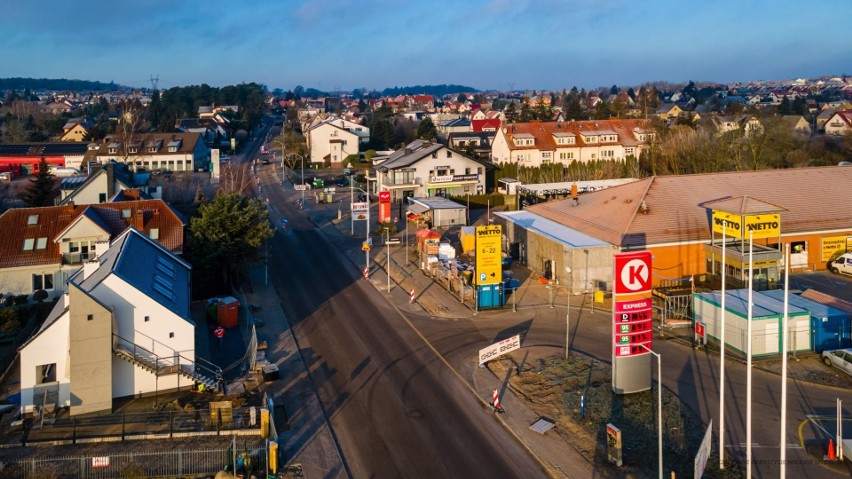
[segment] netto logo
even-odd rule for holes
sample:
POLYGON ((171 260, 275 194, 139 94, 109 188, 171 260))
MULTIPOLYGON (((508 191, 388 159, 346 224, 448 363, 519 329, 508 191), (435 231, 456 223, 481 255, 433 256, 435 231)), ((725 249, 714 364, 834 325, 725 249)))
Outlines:
POLYGON ((774 230, 779 228, 779 223, 776 221, 768 221, 766 222, 761 222, 747 223, 746 228, 751 231, 774 230))
POLYGON ((729 221, 718 217, 714 217, 713 220, 715 224, 721 227, 725 226, 725 222, 727 228, 738 231, 741 229, 740 223, 736 222, 729 221))
POLYGON ((486 229, 484 230, 477 230, 477 236, 489 236, 498 235, 502 234, 500 229, 486 229))
POLYGON ((632 291, 640 291, 646 288, 649 279, 650 271, 645 262, 639 259, 635 259, 627 262, 621 269, 621 281, 624 287, 632 291))

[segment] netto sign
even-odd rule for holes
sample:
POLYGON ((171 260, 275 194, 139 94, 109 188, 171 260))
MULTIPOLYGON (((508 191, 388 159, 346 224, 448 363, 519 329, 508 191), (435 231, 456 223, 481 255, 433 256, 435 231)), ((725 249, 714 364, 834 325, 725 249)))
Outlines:
POLYGON ((780 236, 780 215, 777 213, 773 213, 757 215, 739 215, 722 211, 713 210, 712 217, 712 227, 714 232, 725 235, 732 238, 742 239, 748 238, 750 231, 753 239, 770 238, 776 238, 780 236))

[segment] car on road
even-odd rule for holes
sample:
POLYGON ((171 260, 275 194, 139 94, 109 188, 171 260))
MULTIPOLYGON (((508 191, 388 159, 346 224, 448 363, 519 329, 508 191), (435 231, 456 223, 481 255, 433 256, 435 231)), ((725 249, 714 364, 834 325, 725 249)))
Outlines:
POLYGON ((338 186, 349 186, 349 182, 347 178, 343 177, 335 179, 335 184, 338 186))
POLYGON ((823 351, 821 355, 823 362, 830 367, 835 367, 842 370, 847 374, 852 375, 852 348, 845 348, 847 349, 827 350, 823 351))

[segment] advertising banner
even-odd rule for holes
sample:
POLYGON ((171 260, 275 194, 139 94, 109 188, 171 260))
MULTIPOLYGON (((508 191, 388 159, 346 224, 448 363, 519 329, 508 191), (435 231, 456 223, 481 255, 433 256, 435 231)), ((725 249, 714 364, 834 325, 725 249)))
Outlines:
POLYGON ((836 252, 844 253, 848 251, 851 243, 852 243, 852 236, 839 236, 823 237, 821 240, 821 261, 828 261, 836 252))
POLYGON ((490 360, 502 355, 520 348, 520 335, 515 335, 515 336, 508 338, 484 348, 479 351, 479 364, 481 365, 490 360))
POLYGON ((476 237, 476 248, 475 259, 476 281, 476 285, 496 284, 502 282, 502 252, 501 248, 502 236, 502 227, 499 225, 491 225, 489 226, 478 226, 475 231, 476 237))
POLYGON ((713 231, 721 235, 724 231, 726 236, 737 239, 748 239, 751 230, 753 239, 772 238, 776 238, 780 236, 780 214, 776 213, 771 213, 756 215, 748 215, 742 216, 735 214, 717 210, 713 210, 712 215, 712 225, 713 231))

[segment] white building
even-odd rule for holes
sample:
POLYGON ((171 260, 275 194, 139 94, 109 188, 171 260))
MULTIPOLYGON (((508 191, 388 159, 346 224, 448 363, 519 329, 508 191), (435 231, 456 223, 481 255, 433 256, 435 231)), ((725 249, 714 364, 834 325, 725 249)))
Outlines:
POLYGON ((190 266, 147 236, 132 228, 114 240, 106 251, 84 264, 83 268, 68 279, 68 292, 62 296, 42 326, 20 349, 21 395, 21 412, 29 412, 47 404, 57 407, 69 407, 71 415, 112 411, 112 399, 150 394, 192 386, 194 382, 202 382, 216 388, 219 371, 198 366, 195 357, 195 327, 190 318, 190 266))
POLYGON ((311 163, 329 166, 338 166, 347 156, 359 154, 359 145, 369 141, 369 129, 364 126, 338 118, 329 118, 313 124, 308 131, 307 139, 311 163))
POLYGON ((521 166, 536 167, 550 163, 561 163, 567 166, 574 162, 586 162, 596 160, 625 160, 628 156, 638 158, 642 149, 656 134, 644 120, 620 120, 608 120, 557 122, 534 122, 503 125, 498 131, 492 144, 491 158, 493 163, 515 163, 521 166))
POLYGON ((375 157, 378 186, 378 191, 391 191, 393 201, 411 196, 421 197, 442 196, 459 196, 467 194, 484 194, 486 164, 482 161, 470 158, 443 145, 424 140, 416 140, 384 158, 375 157))
POLYGON ((210 150, 206 145, 200 133, 148 133, 136 135, 126 140, 119 135, 111 135, 106 137, 102 143, 91 143, 83 161, 92 161, 103 164, 113 161, 120 163, 126 163, 133 171, 160 169, 171 171, 185 171, 208 170, 210 161, 210 150))

